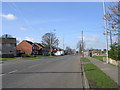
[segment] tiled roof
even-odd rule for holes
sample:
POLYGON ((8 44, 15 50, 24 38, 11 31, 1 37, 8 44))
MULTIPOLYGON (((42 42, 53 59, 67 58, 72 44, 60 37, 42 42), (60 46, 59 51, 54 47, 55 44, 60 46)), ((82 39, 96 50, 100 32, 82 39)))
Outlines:
POLYGON ((44 48, 44 45, 40 43, 36 43, 39 45, 44 48))
POLYGON ((24 40, 27 42, 32 45, 33 43, 30 41, 24 40))

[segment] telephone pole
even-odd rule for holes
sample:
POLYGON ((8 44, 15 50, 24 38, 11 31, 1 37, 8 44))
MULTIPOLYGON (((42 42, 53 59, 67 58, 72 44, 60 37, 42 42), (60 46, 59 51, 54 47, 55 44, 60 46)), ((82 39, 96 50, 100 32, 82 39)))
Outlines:
POLYGON ((106 9, 104 0, 103 1, 103 8, 104 16, 105 20, 104 18, 105 29, 106 41, 106 63, 108 63, 108 35, 107 26, 107 22, 105 17, 106 13, 106 9))
POLYGON ((64 49, 64 36, 63 38, 63 51, 64 49))
POLYGON ((110 29, 110 43, 112 47, 112 33, 110 29))
POLYGON ((83 36, 83 30, 82 32, 82 57, 84 57, 84 47, 83 36))

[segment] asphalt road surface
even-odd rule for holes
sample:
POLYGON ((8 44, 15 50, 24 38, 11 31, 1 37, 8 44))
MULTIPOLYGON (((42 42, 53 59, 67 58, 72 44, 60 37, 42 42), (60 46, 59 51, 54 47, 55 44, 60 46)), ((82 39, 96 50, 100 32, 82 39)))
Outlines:
POLYGON ((33 60, 17 60, 5 61, 3 65, 2 66, 2 70, 3 70, 1 75, 0 76, 1 78, 2 76, 2 88, 83 88, 82 82, 82 78, 80 66, 80 59, 79 55, 71 55, 69 56, 64 56, 49 58, 33 60))

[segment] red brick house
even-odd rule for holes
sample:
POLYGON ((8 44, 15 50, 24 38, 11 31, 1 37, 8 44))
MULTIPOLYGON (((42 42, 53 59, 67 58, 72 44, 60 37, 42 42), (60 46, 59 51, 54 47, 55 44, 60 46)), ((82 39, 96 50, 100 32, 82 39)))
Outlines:
POLYGON ((18 50, 20 54, 21 53, 27 55, 37 55, 41 53, 42 55, 42 47, 36 43, 32 43, 31 41, 24 40, 16 46, 17 52, 18 50))
POLYGON ((38 55, 42 55, 43 54, 43 50, 44 46, 40 43, 34 43, 34 45, 35 45, 39 48, 37 49, 38 55))

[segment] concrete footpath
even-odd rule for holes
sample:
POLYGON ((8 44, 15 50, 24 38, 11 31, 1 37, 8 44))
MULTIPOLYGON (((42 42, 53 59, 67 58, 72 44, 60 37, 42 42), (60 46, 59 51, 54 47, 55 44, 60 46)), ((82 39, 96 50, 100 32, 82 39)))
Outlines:
POLYGON ((111 64, 106 64, 103 62, 97 59, 95 59, 91 57, 86 56, 86 58, 88 58, 91 62, 92 63, 102 70, 106 75, 107 75, 113 80, 120 86, 120 83, 118 79, 120 79, 118 76, 118 72, 120 69, 119 67, 119 70, 117 66, 109 65, 111 64))

